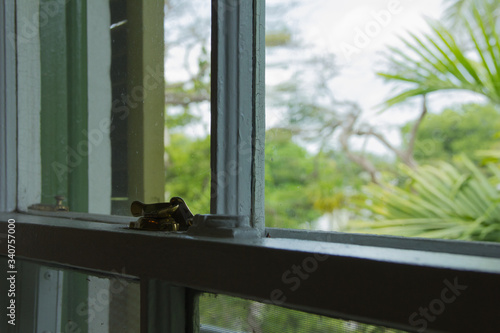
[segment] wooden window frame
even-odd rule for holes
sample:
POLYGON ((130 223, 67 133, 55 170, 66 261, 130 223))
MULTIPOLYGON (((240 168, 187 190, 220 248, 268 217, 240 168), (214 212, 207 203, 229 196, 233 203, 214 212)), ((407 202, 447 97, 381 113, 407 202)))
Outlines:
MULTIPOLYGON (((16 51, 7 38, 15 29, 15 2, 11 0, 0 3, 0 76, 0 117, 1 121, 0 158, 4 166, 0 170, 0 235, 6 235, 8 219, 16 219, 17 258, 38 262, 49 266, 82 270, 97 275, 107 275, 120 271, 131 277, 141 279, 141 332, 198 332, 195 295, 200 291, 226 294, 323 315, 404 329, 417 332, 420 326, 412 324, 412 315, 430 306, 444 304, 439 314, 426 321, 426 332, 491 332, 500 326, 500 244, 437 240, 274 229, 264 229, 263 165, 264 129, 264 0, 213 0, 213 35, 212 138, 212 190, 211 214, 200 220, 196 234, 133 231, 126 228, 129 218, 68 213, 56 216, 34 215, 16 212, 17 169, 23 162, 17 160, 16 103, 18 94, 15 70, 16 51), (230 233, 210 231, 210 220, 228 216, 218 228, 230 233), (455 298, 451 303, 450 284, 455 286, 455 298), (242 223, 237 223, 237 216, 246 216, 242 223), (288 278, 295 273, 293 284, 288 278), (271 238, 261 237, 269 232, 271 238)), ((0 256, 7 256, 5 238, 0 238, 0 256)))

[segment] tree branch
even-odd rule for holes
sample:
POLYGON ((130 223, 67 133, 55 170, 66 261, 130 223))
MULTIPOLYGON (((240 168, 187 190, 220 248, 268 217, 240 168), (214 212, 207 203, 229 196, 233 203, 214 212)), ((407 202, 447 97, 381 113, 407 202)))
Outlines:
POLYGON ((372 182, 376 184, 380 185, 382 184, 378 181, 378 177, 377 175, 378 171, 374 164, 364 156, 356 154, 351 151, 349 147, 348 140, 351 135, 356 133, 353 129, 355 123, 357 119, 358 115, 351 114, 347 119, 344 124, 342 132, 340 133, 339 140, 342 148, 345 153, 350 160, 357 164, 366 171, 370 175, 372 182))
POLYGON ((381 134, 376 132, 372 129, 370 129, 366 131, 358 130, 353 132, 353 134, 355 134, 359 136, 367 135, 368 136, 372 136, 376 138, 390 150, 393 151, 396 155, 400 157, 400 158, 404 156, 403 152, 395 147, 381 134))
POLYGON ((418 130, 420 126, 428 111, 427 106, 427 104, 426 95, 423 95, 423 102, 421 114, 413 126, 411 130, 409 140, 408 147, 406 152, 408 160, 412 160, 415 166, 416 164, 413 157, 415 143, 418 130))
POLYGON ((426 96, 423 94, 423 103, 422 110, 418 118, 412 127, 410 133, 408 146, 406 150, 401 150, 395 147, 381 134, 376 132, 372 129, 366 130, 364 131, 362 130, 355 131, 352 133, 361 136, 365 135, 375 137, 390 150, 396 154, 402 161, 404 163, 410 167, 415 168, 418 164, 415 160, 413 156, 417 133, 420 126, 428 111, 427 106, 426 96))

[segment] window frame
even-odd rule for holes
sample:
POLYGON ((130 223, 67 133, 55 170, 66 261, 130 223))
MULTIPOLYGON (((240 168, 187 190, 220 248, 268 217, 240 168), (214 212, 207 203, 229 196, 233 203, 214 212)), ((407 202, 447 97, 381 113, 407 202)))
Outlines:
POLYGON ((16 208, 17 196, 17 117, 16 112, 8 112, 8 110, 17 110, 17 82, 16 49, 11 37, 14 32, 15 22, 15 5, 13 1, 5 1, 0 6, 0 17, 2 24, 0 24, 0 113, 0 160, 2 164, 0 170, 0 211, 12 211, 16 208))
MULTIPOLYGON (((181 233, 140 232, 126 229, 125 222, 131 220, 123 216, 123 223, 117 223, 116 217, 107 223, 16 213, 0 213, 0 220, 16 219, 16 235, 22 235, 17 244, 17 256, 52 266, 83 270, 95 275, 116 274, 117 271, 141 281, 141 313, 144 322, 157 328, 175 327, 177 318, 192 318, 195 310, 187 304, 187 291, 221 293, 313 313, 413 331, 418 331, 409 324, 409 316, 436 299, 440 299, 449 283, 467 287, 435 322, 429 322, 428 332, 489 331, 500 323, 498 314, 500 295, 500 248, 497 244, 421 239, 406 239, 402 237, 296 232, 310 239, 291 238, 286 230, 266 229, 272 238, 222 238, 191 236, 181 233), (155 309, 167 307, 172 297, 152 299, 144 295, 159 295, 158 289, 173 291, 186 303, 180 312, 170 307, 172 321, 158 315, 155 309), (301 279, 297 289, 292 291, 291 273, 296 266, 308 267, 307 278, 301 279), (61 252, 60 248, 72 248, 61 252)), ((0 223, 0 232, 6 232, 6 223, 0 223)), ((141 332, 155 332, 144 327, 141 332)), ((183 326, 179 331, 192 331, 183 326)), ((6 250, 2 247, 0 254, 6 255, 6 250)))
MULTIPOLYGON (((17 160, 16 115, 17 87, 15 69, 16 50, 6 37, 15 32, 15 0, 0 3, 0 17, 4 18, 0 27, 0 66, 1 70, 0 95, 5 97, 0 105, 1 126, 0 157, 5 166, 0 172, 2 191, 0 198, 0 234, 6 234, 8 219, 16 219, 17 258, 43 263, 49 266, 77 269, 104 276, 120 271, 141 280, 141 332, 197 332, 195 294, 200 291, 227 294, 323 315, 416 331, 417 327, 410 325, 409 316, 442 296, 446 283, 455 280, 469 287, 436 320, 427 322, 429 332, 488 330, 500 326, 500 266, 500 245, 496 244, 305 231, 265 228, 263 223, 264 69, 264 0, 245 1, 213 0, 213 61, 212 112, 212 214, 199 224, 221 215, 230 216, 221 228, 232 237, 223 238, 207 226, 198 228, 199 234, 143 232, 124 228, 131 218, 69 213, 53 217, 15 212, 17 169, 22 162, 17 160), (299 281, 299 286, 292 292, 284 274, 314 261, 317 267, 299 281), (156 312, 158 308, 171 310, 166 318, 156 312), (239 225, 234 216, 248 216, 239 225), (251 122, 239 123, 240 116, 251 122), (174 301, 185 306, 172 307, 174 301), (239 232, 250 229, 256 232, 239 232), (269 233, 271 238, 261 237, 269 233)), ((6 256, 7 249, 1 237, 0 256, 6 256)))

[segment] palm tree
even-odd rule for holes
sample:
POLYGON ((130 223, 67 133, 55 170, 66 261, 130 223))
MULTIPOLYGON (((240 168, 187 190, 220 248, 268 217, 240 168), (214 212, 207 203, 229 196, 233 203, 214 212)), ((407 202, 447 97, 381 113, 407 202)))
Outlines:
POLYGON ((500 105, 500 39, 497 27, 499 23, 499 0, 454 0, 446 12, 448 19, 449 27, 442 23, 429 21, 431 32, 420 36, 409 32, 409 38, 401 38, 406 49, 390 48, 389 62, 393 65, 390 70, 377 74, 392 82, 404 82, 406 87, 384 103, 388 107, 403 102, 412 97, 447 90, 467 90, 483 95, 496 105, 500 105), (458 32, 451 26, 459 24, 465 32, 463 38, 458 38, 458 32))
POLYGON ((435 166, 422 166, 415 169, 402 165, 402 172, 408 179, 406 186, 401 188, 388 184, 381 188, 375 184, 369 185, 367 189, 372 199, 365 207, 378 215, 379 219, 372 221, 358 221, 352 225, 354 231, 361 232, 424 237, 500 242, 500 193, 497 188, 500 184, 500 168, 494 164, 488 164, 488 175, 476 166, 466 156, 461 156, 458 166, 443 162, 435 166))
MULTIPOLYGON (((420 166, 414 169, 402 165, 402 173, 408 180, 405 188, 385 184, 378 186, 372 183, 367 189, 373 199, 365 206, 378 216, 378 220, 351 224, 355 231, 438 238, 493 241, 500 242, 500 169, 498 163, 489 163, 486 170, 479 168, 463 155, 458 163, 453 164, 442 162, 435 166, 420 166)), ((450 5, 445 13, 445 23, 429 22, 432 32, 420 36, 410 33, 410 38, 402 39, 406 49, 391 48, 389 58, 393 65, 389 71, 378 74, 389 81, 406 84, 404 88, 384 103, 387 108, 415 97, 450 90, 467 90, 484 96, 495 105, 500 106, 500 39, 497 27, 500 23, 500 0, 449 0, 450 5)), ((493 152, 482 152, 492 157, 493 152)))
POLYGON ((471 19, 471 15, 470 15, 473 11, 474 7, 482 7, 491 12, 497 19, 499 18, 498 7, 499 3, 498 0, 445 0, 447 7, 443 15, 444 20, 449 23, 450 27, 456 27, 460 28, 464 22, 471 19))

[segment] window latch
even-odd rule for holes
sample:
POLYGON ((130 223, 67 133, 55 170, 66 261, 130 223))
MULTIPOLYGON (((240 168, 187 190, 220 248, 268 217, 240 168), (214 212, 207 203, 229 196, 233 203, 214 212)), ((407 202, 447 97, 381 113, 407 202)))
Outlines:
POLYGON ((65 200, 65 196, 55 196, 56 203, 55 205, 47 204, 42 204, 42 203, 30 205, 27 209, 42 211, 53 211, 51 212, 58 211, 63 211, 68 212, 69 210, 68 206, 63 205, 63 201, 65 200))
POLYGON ((129 228, 134 229, 166 231, 185 231, 192 225, 193 215, 184 200, 179 197, 172 197, 169 202, 162 203, 146 204, 139 201, 132 202, 131 207, 131 211, 132 215, 140 218, 136 221, 130 222, 129 228))

